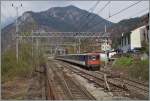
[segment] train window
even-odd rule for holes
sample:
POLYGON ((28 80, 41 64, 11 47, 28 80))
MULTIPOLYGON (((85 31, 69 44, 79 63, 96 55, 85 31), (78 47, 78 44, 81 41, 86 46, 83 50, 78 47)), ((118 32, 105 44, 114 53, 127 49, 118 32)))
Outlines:
POLYGON ((80 55, 80 61, 84 61, 85 60, 85 56, 84 55, 80 55))
POLYGON ((87 61, 88 60, 88 56, 86 54, 85 56, 85 60, 87 61))
POLYGON ((99 59, 99 56, 97 55, 92 55, 87 58, 90 60, 95 60, 99 59))

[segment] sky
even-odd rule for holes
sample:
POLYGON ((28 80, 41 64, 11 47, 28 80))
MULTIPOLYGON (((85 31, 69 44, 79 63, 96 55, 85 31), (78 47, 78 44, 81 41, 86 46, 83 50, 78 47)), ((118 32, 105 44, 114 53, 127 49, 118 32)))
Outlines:
MULTIPOLYGON (((137 2, 138 1, 111 1, 109 5, 107 5, 105 9, 99 13, 98 12, 99 10, 103 8, 105 4, 107 4, 108 1, 99 1, 101 2, 95 1, 1 1, 1 24, 4 25, 8 24, 12 22, 13 22, 16 17, 16 12, 15 7, 19 7, 19 16, 21 16, 24 12, 28 11, 32 11, 37 12, 44 11, 52 7, 64 7, 69 5, 73 5, 81 9, 83 9, 92 12, 90 9, 97 3, 99 3, 98 4, 94 10, 93 13, 95 13, 104 18, 105 19, 109 17, 109 15, 112 15, 120 11, 120 10, 125 8, 137 2), (13 8, 12 6, 12 2, 14 5, 14 6, 13 8), (19 6, 22 4, 22 7, 19 6)), ((119 22, 121 20, 135 17, 140 16, 148 12, 149 12, 149 1, 141 1, 141 2, 134 6, 126 10, 119 14, 108 19, 106 20, 108 20, 115 23, 119 22)))

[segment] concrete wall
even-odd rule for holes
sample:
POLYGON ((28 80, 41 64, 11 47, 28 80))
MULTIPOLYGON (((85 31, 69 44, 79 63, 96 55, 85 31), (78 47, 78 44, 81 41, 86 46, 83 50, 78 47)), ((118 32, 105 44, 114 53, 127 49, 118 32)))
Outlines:
POLYGON ((136 47, 141 47, 141 36, 140 31, 141 30, 137 29, 133 31, 132 32, 130 36, 131 38, 131 49, 134 49, 136 47))
POLYGON ((147 38, 148 34, 148 31, 146 30, 146 26, 142 26, 142 27, 136 29, 132 31, 131 36, 130 34, 131 38, 131 49, 133 49, 137 47, 141 48, 142 46, 142 41, 147 41, 148 43, 148 36, 147 38))

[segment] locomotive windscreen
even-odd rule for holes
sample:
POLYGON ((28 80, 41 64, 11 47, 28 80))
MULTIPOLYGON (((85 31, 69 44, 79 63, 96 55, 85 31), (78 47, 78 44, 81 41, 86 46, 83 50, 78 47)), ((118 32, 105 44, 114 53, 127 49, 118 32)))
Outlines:
POLYGON ((98 60, 99 59, 99 55, 89 55, 88 58, 90 60, 98 60))

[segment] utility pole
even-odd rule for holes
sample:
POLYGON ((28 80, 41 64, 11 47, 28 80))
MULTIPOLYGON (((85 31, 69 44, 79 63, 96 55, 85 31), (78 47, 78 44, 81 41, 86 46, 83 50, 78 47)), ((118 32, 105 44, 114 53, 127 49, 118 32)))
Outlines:
POLYGON ((39 65, 39 49, 38 51, 39 47, 39 40, 40 39, 36 38, 36 55, 37 63, 36 67, 40 66, 39 65))
POLYGON ((105 23, 105 34, 107 31, 107 27, 105 23))
POLYGON ((74 55, 76 52, 76 44, 73 45, 74 49, 74 55))
POLYGON ((22 8, 22 4, 19 6, 14 6, 12 3, 12 7, 14 7, 16 11, 16 58, 18 63, 18 46, 19 42, 18 41, 18 37, 19 33, 17 32, 19 32, 18 25, 18 10, 21 6, 22 8))
POLYGON ((78 53, 78 48, 77 37, 75 35, 75 39, 76 49, 76 53, 78 53))
POLYGON ((78 52, 80 55, 80 46, 81 42, 79 37, 79 48, 78 52))
MULTIPOLYGON (((107 57, 107 52, 108 52, 107 48, 108 44, 108 36, 105 40, 105 55, 106 57, 105 62, 105 66, 103 67, 107 67, 108 58, 110 57, 107 57)), ((109 13, 108 11, 109 15, 108 13, 109 19, 111 17, 110 10, 110 5, 109 8, 109 13)), ((105 33, 107 33, 107 28, 105 24, 105 33)))
MULTIPOLYGON (((107 38, 103 41, 105 41, 105 55, 106 59, 105 60, 105 66, 103 67, 107 67, 107 57, 108 59, 107 54, 107 38)), ((107 33, 107 28, 105 23, 105 33, 107 33)))
MULTIPOLYGON (((34 47, 33 36, 32 38, 32 60, 33 58, 33 51, 34 47)), ((32 36, 33 34, 33 29, 32 31, 32 36)))

